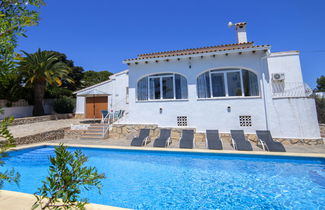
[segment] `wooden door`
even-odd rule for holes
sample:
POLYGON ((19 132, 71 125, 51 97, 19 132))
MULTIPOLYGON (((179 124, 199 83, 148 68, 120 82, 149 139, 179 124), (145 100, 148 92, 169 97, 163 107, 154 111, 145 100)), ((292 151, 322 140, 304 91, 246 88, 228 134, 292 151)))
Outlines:
POLYGON ((102 97, 86 97, 86 118, 94 118, 94 114, 95 116, 95 118, 100 118, 102 117, 101 110, 107 110, 108 108, 108 101, 106 96, 102 97))

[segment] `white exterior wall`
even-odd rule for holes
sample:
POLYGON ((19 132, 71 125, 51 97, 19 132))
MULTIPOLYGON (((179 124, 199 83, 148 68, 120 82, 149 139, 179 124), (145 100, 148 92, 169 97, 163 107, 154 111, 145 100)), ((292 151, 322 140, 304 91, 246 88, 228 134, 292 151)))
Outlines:
POLYGON ((261 58, 266 53, 258 52, 254 53, 249 52, 241 55, 236 54, 220 55, 214 58, 210 56, 202 58, 182 59, 180 61, 172 60, 168 62, 162 61, 158 63, 138 64, 132 64, 129 68, 130 105, 129 110, 128 123, 144 123, 142 124, 153 123, 165 127, 177 127, 177 116, 188 116, 188 127, 196 128, 200 133, 208 129, 219 129, 220 132, 228 132, 232 129, 244 129, 247 133, 252 133, 257 129, 266 129, 266 123, 263 99, 262 97, 240 98, 206 99, 205 100, 197 98, 196 84, 197 76, 202 73, 209 70, 221 68, 242 68, 251 70, 257 74, 260 88, 260 95, 262 95, 262 76, 265 72, 262 66, 262 62, 261 58), (181 74, 187 78, 188 86, 188 100, 152 101, 136 101, 136 89, 137 81, 144 76, 151 74, 164 73, 170 72, 181 74), (239 127, 239 115, 251 115, 253 120, 253 127, 239 127), (231 111, 226 110, 229 105, 231 107, 231 111), (161 107, 163 111, 161 115, 159 111, 161 107))
POLYGON ((286 73, 286 81, 293 82, 303 82, 302 77, 299 59, 299 54, 295 53, 281 55, 274 54, 267 58, 265 53, 259 51, 255 53, 248 52, 241 54, 218 55, 214 58, 210 56, 201 57, 194 57, 190 60, 183 57, 180 61, 171 58, 169 61, 149 62, 147 65, 142 62, 129 65, 129 91, 130 97, 129 116, 123 121, 132 124, 157 124, 162 127, 177 127, 177 116, 188 116, 188 127, 195 128, 199 132, 203 132, 207 129, 217 129, 221 132, 229 133, 231 129, 242 129, 247 133, 253 133, 257 130, 270 129, 274 137, 291 138, 319 138, 320 136, 315 107, 313 99, 305 98, 280 98, 274 99, 272 95, 271 80, 271 73, 286 73), (198 75, 206 71, 221 68, 242 68, 250 70, 256 73, 259 81, 260 97, 256 97, 208 99, 203 100, 197 98, 196 87, 196 80, 198 75), (188 84, 188 100, 150 101, 136 101, 136 89, 138 80, 145 76, 158 73, 179 73, 186 77, 188 84), (240 127, 239 122, 239 115, 252 115, 252 127, 240 127), (231 111, 226 110, 229 105, 231 107, 231 111), (162 107, 162 113, 159 112, 162 107))
POLYGON ((110 94, 108 97, 108 105, 107 110, 128 110, 128 106, 126 93, 126 89, 128 86, 128 74, 127 70, 122 72, 118 73, 111 76, 109 80, 93 86, 84 89, 76 92, 77 95, 76 100, 76 114, 85 114, 85 96, 79 96, 92 89, 94 89, 110 94))
POLYGON ((78 114, 84 114, 85 112, 85 97, 77 96, 76 99, 76 109, 75 113, 78 114))
POLYGON ((112 99, 113 101, 112 106, 113 110, 128 110, 128 98, 127 94, 128 82, 128 73, 124 73, 120 74, 118 73, 117 75, 116 73, 112 83, 112 99))
POLYGON ((269 128, 272 132, 273 137, 290 138, 312 139, 316 138, 320 138, 320 133, 315 105, 315 102, 313 98, 276 98, 272 100, 272 106, 270 106, 268 110, 269 128))
POLYGON ((272 73, 285 73, 285 82, 292 83, 303 83, 303 79, 301 69, 300 63, 299 52, 295 51, 288 51, 290 52, 271 53, 267 60, 270 74, 270 77, 272 73))
MULTIPOLYGON (((291 138, 306 138, 311 139, 316 138, 320 138, 320 132, 317 117, 315 102, 313 98, 301 97, 272 97, 271 87, 266 94, 268 94, 266 100, 268 101, 267 105, 268 125, 274 137, 291 138)), ((302 73, 300 64, 299 51, 290 51, 288 52, 272 53, 267 59, 268 68, 270 73, 269 83, 272 84, 271 73, 285 73, 285 79, 284 81, 288 89, 295 89, 296 86, 303 83, 302 73)))
MULTIPOLYGON (((4 114, 0 114, 0 120, 4 119, 5 117, 9 117, 13 116, 14 118, 31 117, 33 116, 33 106, 18 106, 14 107, 3 107, 4 114)), ((46 114, 52 114, 54 113, 52 104, 47 104, 46 101, 45 101, 43 106, 45 115, 46 114)))

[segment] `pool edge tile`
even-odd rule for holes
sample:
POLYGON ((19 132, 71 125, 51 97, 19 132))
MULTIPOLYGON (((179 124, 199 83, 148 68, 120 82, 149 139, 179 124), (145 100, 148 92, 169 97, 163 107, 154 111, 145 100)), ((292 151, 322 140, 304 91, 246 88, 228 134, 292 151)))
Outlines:
MULTIPOLYGON (((78 144, 63 144, 66 146, 84 148, 93 148, 112 149, 129 150, 150 151, 173 152, 197 153, 218 154, 231 154, 254 155, 274 156, 291 157, 302 157, 321 158, 325 159, 325 154, 315 153, 302 153, 282 152, 278 152, 256 151, 246 151, 224 150, 218 150, 196 149, 190 149, 168 148, 164 148, 144 147, 140 147, 118 146, 96 145, 78 144)), ((18 146, 11 149, 10 148, 11 151, 31 148, 45 146, 57 146, 61 144, 59 143, 50 143, 46 142, 48 143, 39 143, 27 145, 18 146)))
MULTIPOLYGON (((35 201, 35 198, 33 194, 24 193, 20 192, 4 190, 0 190, 0 209, 14 209, 27 210, 31 209, 31 208, 35 201), (19 202, 15 201, 19 200, 19 202)), ((128 210, 125 208, 123 208, 105 205, 99 204, 90 203, 86 205, 86 209, 89 210, 128 210)))

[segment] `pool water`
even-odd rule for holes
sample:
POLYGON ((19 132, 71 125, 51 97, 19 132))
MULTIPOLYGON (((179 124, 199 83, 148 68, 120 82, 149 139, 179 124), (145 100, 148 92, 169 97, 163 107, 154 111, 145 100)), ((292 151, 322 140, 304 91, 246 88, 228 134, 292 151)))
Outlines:
MULTIPOLYGON (((96 166, 99 172, 104 172, 107 177, 103 182, 103 189, 100 195, 97 191, 83 192, 82 196, 88 198, 89 202, 135 209, 285 209, 322 209, 325 205, 325 160, 314 158, 298 158, 266 156, 188 153, 145 151, 108 149, 81 148, 82 152, 89 157, 88 165, 96 166)), ((48 157, 54 154, 54 147, 44 146, 10 152, 5 165, 0 170, 13 168, 21 174, 20 185, 10 184, 5 184, 3 189, 28 193, 35 193, 48 173, 49 162, 48 157)), ((71 152, 78 148, 69 148, 71 152)))

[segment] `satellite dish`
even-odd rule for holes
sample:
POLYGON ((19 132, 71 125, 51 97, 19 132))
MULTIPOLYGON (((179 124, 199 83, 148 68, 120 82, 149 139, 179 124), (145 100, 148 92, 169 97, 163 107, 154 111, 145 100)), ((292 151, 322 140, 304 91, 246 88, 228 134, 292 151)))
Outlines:
POLYGON ((233 25, 233 23, 231 22, 230 23, 229 21, 228 26, 230 29, 233 25))

